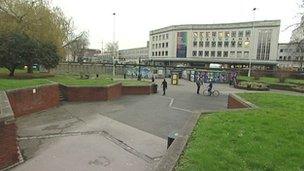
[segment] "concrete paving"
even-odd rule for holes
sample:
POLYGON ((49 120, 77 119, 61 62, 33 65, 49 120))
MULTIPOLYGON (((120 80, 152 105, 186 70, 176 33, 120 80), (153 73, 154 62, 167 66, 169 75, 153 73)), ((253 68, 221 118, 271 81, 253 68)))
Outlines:
MULTIPOLYGON (((176 86, 169 85, 168 91, 166 96, 161 96, 161 92, 158 94, 147 96, 126 96, 114 101, 83 103, 64 103, 60 107, 18 118, 16 122, 18 126, 19 143, 26 162, 12 170, 151 170, 155 166, 166 150, 166 139, 168 134, 174 132, 179 132, 190 117, 196 112, 212 110, 225 109, 227 104, 227 94, 232 90, 224 85, 214 85, 223 93, 218 97, 208 97, 196 94, 196 89, 195 84, 187 81, 181 80, 180 85, 176 86)), ((161 80, 156 80, 159 85, 161 80)))

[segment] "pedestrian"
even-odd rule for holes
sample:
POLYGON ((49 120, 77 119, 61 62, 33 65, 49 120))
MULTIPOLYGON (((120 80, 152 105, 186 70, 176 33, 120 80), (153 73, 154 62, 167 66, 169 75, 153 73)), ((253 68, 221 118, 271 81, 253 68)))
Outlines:
POLYGON ((154 76, 153 74, 151 80, 152 78, 152 82, 156 81, 155 80, 154 76))
POLYGON ((167 87, 167 83, 165 79, 164 79, 161 85, 162 85, 163 89, 163 95, 165 95, 167 87))
POLYGON ((196 80, 197 90, 197 94, 200 94, 201 81, 199 77, 198 76, 196 80))

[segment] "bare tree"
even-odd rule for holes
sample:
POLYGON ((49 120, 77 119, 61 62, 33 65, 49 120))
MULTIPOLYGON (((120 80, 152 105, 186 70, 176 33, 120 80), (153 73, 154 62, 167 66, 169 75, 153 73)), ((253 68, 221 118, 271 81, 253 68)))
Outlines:
POLYGON ((119 46, 118 47, 118 42, 114 42, 112 43, 107 43, 106 46, 106 52, 111 53, 112 57, 116 58, 118 54, 119 46))
POLYGON ((69 39, 72 40, 67 44, 66 44, 65 48, 67 48, 70 53, 72 57, 73 62, 81 62, 82 58, 84 55, 84 50, 88 48, 89 44, 88 34, 87 32, 83 32, 78 35, 71 35, 73 36, 69 39))

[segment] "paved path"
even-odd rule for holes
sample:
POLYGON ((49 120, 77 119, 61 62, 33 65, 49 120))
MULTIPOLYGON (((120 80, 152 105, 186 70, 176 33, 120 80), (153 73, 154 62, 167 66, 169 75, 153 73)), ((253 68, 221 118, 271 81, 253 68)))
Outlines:
POLYGON ((214 85, 223 93, 218 97, 206 97, 195 93, 195 84, 190 82, 181 80, 179 87, 170 85, 166 96, 162 96, 158 94, 147 96, 125 96, 118 100, 105 102, 79 103, 66 103, 57 108, 23 117, 17 119, 19 142, 26 162, 13 169, 14 170, 114 170, 151 170, 159 160, 166 150, 166 138, 169 133, 180 131, 193 112, 222 109, 226 109, 227 99, 227 93, 235 90, 223 85, 214 85))

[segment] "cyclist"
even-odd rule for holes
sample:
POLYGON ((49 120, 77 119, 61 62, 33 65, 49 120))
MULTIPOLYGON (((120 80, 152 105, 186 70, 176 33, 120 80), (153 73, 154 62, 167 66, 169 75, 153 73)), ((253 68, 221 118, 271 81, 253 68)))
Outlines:
POLYGON ((213 85, 212 83, 212 80, 210 80, 210 82, 208 86, 209 97, 210 95, 211 97, 213 85))

